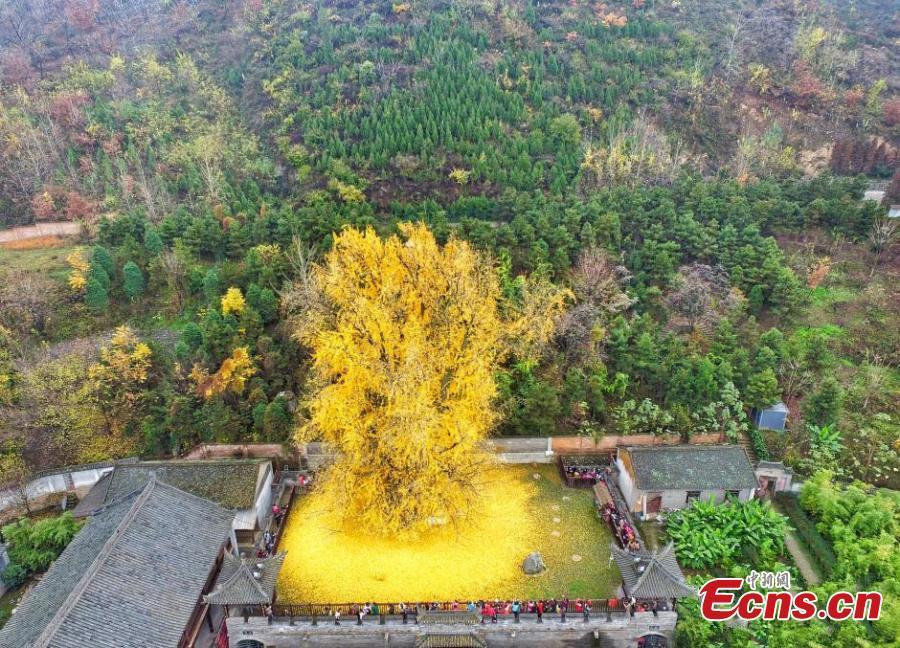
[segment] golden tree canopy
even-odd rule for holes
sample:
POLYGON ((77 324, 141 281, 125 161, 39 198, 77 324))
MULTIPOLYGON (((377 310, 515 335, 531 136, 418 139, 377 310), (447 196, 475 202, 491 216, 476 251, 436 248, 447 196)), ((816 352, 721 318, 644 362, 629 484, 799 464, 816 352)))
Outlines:
MULTIPOLYGON (((509 349, 511 337, 529 338, 521 320, 503 321, 498 314, 499 285, 493 265, 463 241, 452 240, 441 248, 424 225, 401 225, 402 235, 382 240, 371 228, 363 232, 349 228, 337 236, 324 264, 315 268, 314 279, 326 305, 325 311, 308 314, 296 335, 311 348, 318 387, 309 402, 310 419, 297 433, 300 441, 322 438, 337 449, 337 457, 322 483, 349 519, 366 528, 394 535, 416 534, 435 524, 455 523, 465 517, 477 495, 475 481, 486 460, 480 444, 496 419, 491 405, 496 392, 493 373, 509 349)), ((546 301, 541 316, 549 318, 561 308, 564 295, 558 292, 547 299, 546 291, 532 291, 546 301)), ((546 337, 548 327, 535 325, 533 338, 546 337)), ((535 309, 527 305, 520 311, 533 319, 535 309)))

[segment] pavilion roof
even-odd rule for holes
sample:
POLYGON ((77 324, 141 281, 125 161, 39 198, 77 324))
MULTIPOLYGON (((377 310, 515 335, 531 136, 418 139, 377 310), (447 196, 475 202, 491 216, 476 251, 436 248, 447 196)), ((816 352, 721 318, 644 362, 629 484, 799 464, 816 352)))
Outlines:
POLYGON ((612 555, 622 575, 623 585, 626 595, 639 599, 656 599, 679 598, 696 596, 696 589, 687 583, 676 559, 673 542, 657 552, 632 552, 621 549, 612 543, 612 555))
POLYGON ((242 559, 229 553, 225 557, 215 587, 203 600, 207 603, 217 605, 264 605, 273 602, 275 584, 286 555, 285 551, 262 559, 242 559))

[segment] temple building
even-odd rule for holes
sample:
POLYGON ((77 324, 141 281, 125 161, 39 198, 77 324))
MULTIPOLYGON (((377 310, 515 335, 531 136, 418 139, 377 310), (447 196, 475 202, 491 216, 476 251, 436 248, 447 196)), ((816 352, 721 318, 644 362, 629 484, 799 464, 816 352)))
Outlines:
POLYGON ((615 462, 618 470, 618 484, 629 510, 645 517, 653 517, 661 511, 684 508, 696 500, 722 502, 730 495, 743 502, 754 497, 758 482, 746 450, 742 446, 726 445, 680 445, 676 446, 632 446, 619 448, 615 462))
POLYGON ((153 477, 187 492, 203 498, 231 511, 233 516, 232 525, 234 547, 252 545, 255 533, 261 529, 270 510, 274 473, 271 461, 234 459, 207 461, 146 461, 116 464, 110 473, 103 475, 72 512, 77 517, 83 517, 143 486, 153 477))
POLYGON ((208 605, 203 601, 229 548, 234 513, 210 501, 159 481, 152 474, 145 484, 97 509, 32 591, 24 599, 0 633, 0 648, 102 648, 193 647, 204 627, 212 631, 208 605))

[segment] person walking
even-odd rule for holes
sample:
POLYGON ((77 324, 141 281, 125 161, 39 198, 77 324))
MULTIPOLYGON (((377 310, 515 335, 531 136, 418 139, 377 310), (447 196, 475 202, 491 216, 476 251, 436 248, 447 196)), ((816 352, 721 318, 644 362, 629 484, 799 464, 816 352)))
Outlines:
POLYGON ((542 618, 544 609, 544 605, 543 600, 539 600, 536 607, 537 611, 537 623, 543 623, 542 618))
POLYGON ((517 600, 512 603, 512 612, 514 616, 514 623, 519 623, 520 612, 521 608, 520 602, 517 600))
POLYGON ((400 602, 399 606, 402 616, 402 623, 407 625, 408 619, 408 608, 404 602, 400 602))
POLYGON ((340 610, 336 607, 334 614, 334 625, 339 627, 340 623, 340 619, 341 615, 340 610))
POLYGON ((587 623, 589 622, 591 609, 590 600, 586 598, 582 609, 584 622, 587 623))

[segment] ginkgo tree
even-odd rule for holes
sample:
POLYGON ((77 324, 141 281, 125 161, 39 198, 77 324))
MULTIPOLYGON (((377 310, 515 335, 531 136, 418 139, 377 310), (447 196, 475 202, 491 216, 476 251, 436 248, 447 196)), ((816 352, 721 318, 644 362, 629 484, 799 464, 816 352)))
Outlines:
POLYGON ((442 247, 424 225, 402 224, 400 234, 382 240, 372 228, 362 231, 348 227, 335 237, 330 253, 312 273, 319 296, 303 316, 295 319, 297 337, 311 349, 315 377, 307 404, 309 418, 296 433, 300 442, 321 438, 336 448, 336 456, 320 485, 354 524, 371 531, 397 536, 414 536, 435 525, 458 524, 468 516, 477 497, 478 480, 488 460, 481 444, 496 421, 494 376, 500 362, 512 351, 523 355, 539 348, 554 330, 550 323, 562 309, 568 293, 538 279, 522 281, 515 303, 505 304, 501 316, 499 277, 490 259, 476 252, 468 243, 453 238, 442 247))

